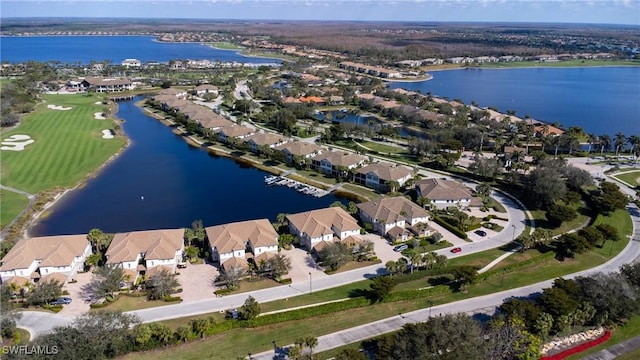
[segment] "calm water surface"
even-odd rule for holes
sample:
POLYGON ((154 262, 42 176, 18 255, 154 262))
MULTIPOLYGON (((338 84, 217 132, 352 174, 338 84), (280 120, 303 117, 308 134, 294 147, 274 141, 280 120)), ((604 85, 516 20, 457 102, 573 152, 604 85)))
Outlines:
POLYGON ((131 100, 119 103, 118 117, 126 119, 123 128, 132 143, 121 155, 85 186, 66 195, 53 209, 51 215, 39 222, 33 230, 33 236, 85 233, 96 226, 106 232, 118 232, 149 229, 187 227, 196 219, 202 219, 206 226, 251 219, 268 218, 274 222, 278 213, 292 213, 325 207, 339 199, 332 194, 319 198, 303 195, 290 188, 282 187, 266 187, 263 180, 266 173, 251 167, 242 166, 230 159, 210 156, 206 151, 189 146, 183 139, 157 120, 145 115, 131 100))
POLYGON ((475 69, 432 72, 433 79, 421 82, 392 82, 389 88, 404 88, 410 90, 419 90, 424 94, 430 91, 433 95, 452 99, 461 99, 468 105, 474 100, 480 107, 493 106, 503 113, 507 110, 516 110, 516 116, 523 118, 527 114, 533 118, 550 123, 558 122, 565 127, 580 126, 588 133, 603 134, 614 134, 621 131, 627 135, 640 133, 640 67, 591 67, 587 68, 542 68, 520 69, 475 69))
POLYGON ((0 56, 3 61, 13 62, 34 61, 56 61, 73 64, 77 63, 86 64, 92 61, 103 62, 107 60, 114 64, 120 64, 124 59, 135 58, 144 62, 167 62, 173 59, 192 59, 228 62, 257 63, 280 63, 280 60, 263 58, 245 57, 232 50, 221 50, 197 43, 170 43, 154 41, 154 37, 148 36, 39 36, 35 37, 1 37, 0 56))

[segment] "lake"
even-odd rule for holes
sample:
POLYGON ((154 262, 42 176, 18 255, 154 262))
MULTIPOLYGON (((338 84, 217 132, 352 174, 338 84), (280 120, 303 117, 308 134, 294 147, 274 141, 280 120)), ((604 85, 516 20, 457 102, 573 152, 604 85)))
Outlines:
POLYGON ((563 127, 580 126, 587 132, 601 135, 622 132, 626 135, 640 134, 640 67, 587 67, 585 68, 538 68, 516 69, 473 69, 431 72, 433 79, 420 82, 391 82, 389 88, 404 88, 408 90, 420 90, 424 95, 428 92, 435 96, 460 99, 467 105, 474 101, 481 107, 493 106, 503 113, 509 110, 516 110, 516 116, 523 118, 527 114, 536 119, 550 123, 559 122, 563 127))
POLYGON ((188 145, 183 139, 157 120, 147 115, 131 101, 119 102, 118 117, 124 119, 123 129, 131 141, 131 145, 118 157, 101 171, 97 177, 88 181, 84 186, 69 193, 54 206, 50 215, 39 222, 32 230, 32 236, 87 233, 91 228, 97 227, 106 232, 119 232, 150 229, 188 227, 195 219, 202 219, 205 226, 209 226, 252 219, 267 218, 274 222, 278 213, 292 213, 326 207, 336 200, 347 201, 332 194, 319 198, 301 194, 290 188, 264 186, 264 177, 267 173, 226 158, 212 156, 205 150, 188 145))
POLYGON ((198 43, 171 43, 155 41, 153 36, 35 36, 33 37, 1 37, 0 56, 3 62, 22 62, 31 60, 40 62, 55 61, 72 64, 88 64, 92 61, 101 62, 108 61, 113 64, 120 64, 124 59, 134 58, 144 62, 168 62, 175 59, 207 60, 225 62, 236 62, 258 64, 265 64, 282 63, 277 59, 260 58, 243 56, 234 50, 222 50, 198 43))

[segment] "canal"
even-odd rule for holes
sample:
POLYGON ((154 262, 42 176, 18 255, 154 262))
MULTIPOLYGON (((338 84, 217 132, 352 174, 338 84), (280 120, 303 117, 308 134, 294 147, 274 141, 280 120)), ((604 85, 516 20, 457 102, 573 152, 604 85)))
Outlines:
POLYGON ((330 194, 320 199, 299 193, 288 187, 268 187, 264 185, 265 172, 229 159, 211 155, 205 150, 188 145, 183 139, 157 120, 145 114, 134 102, 143 99, 138 97, 133 100, 120 102, 117 116, 124 120, 123 129, 131 141, 130 146, 86 184, 64 196, 32 230, 31 235, 35 236, 86 233, 93 228, 99 228, 106 232, 119 232, 151 229, 188 227, 195 219, 202 219, 205 226, 252 219, 266 218, 274 222, 278 213, 292 213, 326 207, 336 200, 347 201, 330 194))

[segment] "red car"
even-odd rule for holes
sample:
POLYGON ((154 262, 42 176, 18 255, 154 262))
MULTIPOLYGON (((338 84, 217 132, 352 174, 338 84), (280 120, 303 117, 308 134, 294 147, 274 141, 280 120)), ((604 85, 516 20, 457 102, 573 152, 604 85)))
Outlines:
POLYGON ((463 250, 459 247, 456 247, 450 250, 452 251, 450 252, 454 253, 458 253, 462 251, 463 250))

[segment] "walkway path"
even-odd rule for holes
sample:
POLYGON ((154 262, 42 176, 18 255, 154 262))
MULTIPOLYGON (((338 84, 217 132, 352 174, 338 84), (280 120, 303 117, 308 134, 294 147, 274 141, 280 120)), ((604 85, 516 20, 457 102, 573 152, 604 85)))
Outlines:
POLYGON ((610 347, 588 356, 584 357, 583 360, 613 360, 618 357, 630 351, 640 348, 640 336, 636 336, 636 337, 610 347))

